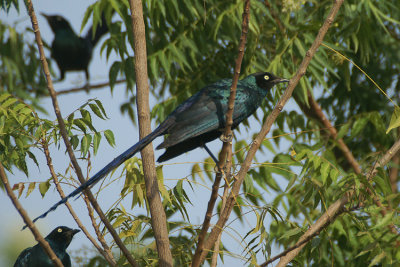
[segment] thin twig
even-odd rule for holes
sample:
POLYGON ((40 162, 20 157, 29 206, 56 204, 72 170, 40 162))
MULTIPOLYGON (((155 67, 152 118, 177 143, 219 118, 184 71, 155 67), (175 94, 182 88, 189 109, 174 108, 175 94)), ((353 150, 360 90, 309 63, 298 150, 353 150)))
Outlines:
POLYGON ((205 251, 209 250, 213 245, 226 222, 234 206, 235 202, 234 196, 237 195, 244 180, 245 176, 249 169, 252 161, 257 151, 266 135, 270 130, 274 122, 293 93, 295 87, 300 79, 304 75, 309 64, 318 47, 320 46, 326 33, 333 21, 343 1, 344 0, 337 0, 333 5, 329 15, 320 29, 318 34, 311 47, 307 52, 298 70, 295 75, 290 81, 288 86, 278 103, 266 120, 261 130, 255 139, 249 150, 238 174, 225 208, 221 213, 220 217, 216 225, 212 230, 206 242, 205 243, 204 250, 201 256, 201 262, 203 262, 207 254, 205 251))
MULTIPOLYGON (((93 89, 100 89, 110 85, 110 83, 109 82, 105 82, 103 83, 97 84, 79 87, 78 88, 66 89, 58 91, 56 93, 57 96, 65 94, 74 93, 82 91, 86 91, 88 92, 92 90, 93 89)), ((126 82, 125 78, 124 80, 119 80, 114 83, 116 84, 124 83, 126 82)))
MULTIPOLYGON (((90 85, 85 85, 81 87, 73 88, 69 89, 65 89, 57 91, 56 90, 56 94, 57 96, 66 94, 79 92, 82 91, 86 91, 88 92, 94 89, 101 89, 107 86, 111 86, 109 82, 104 82, 102 83, 90 85)), ((119 80, 114 83, 116 84, 125 83, 126 81, 124 78, 123 80, 119 80)), ((28 89, 29 92, 34 92, 36 91, 32 89, 28 89)), ((45 96, 49 96, 49 94, 45 94, 45 96)))
MULTIPOLYGON (((146 45, 145 26, 143 16, 143 6, 141 0, 129 0, 130 8, 131 18, 134 41, 133 45, 135 58, 134 61, 136 78, 137 96, 136 100, 139 126, 139 133, 141 139, 151 133, 151 125, 149 101, 149 88, 147 66, 147 54, 146 45)), ((161 200, 156 171, 153 147, 151 143, 141 150, 146 190, 146 195, 148 202, 151 215, 151 222, 157 248, 159 260, 158 265, 162 267, 173 267, 173 261, 172 254, 170 249, 166 215, 161 200)))
POLYGON ((222 149, 220 154, 218 167, 219 171, 216 176, 214 183, 212 187, 212 191, 205 216, 200 233, 196 250, 192 260, 192 267, 198 267, 201 263, 200 258, 203 252, 204 241, 208 231, 213 211, 218 194, 219 183, 223 174, 228 181, 230 176, 232 152, 232 132, 233 118, 232 120, 237 85, 240 73, 242 60, 243 60, 249 24, 250 10, 250 0, 246 0, 244 5, 241 35, 239 45, 239 50, 235 66, 233 79, 230 91, 230 96, 228 102, 228 109, 226 115, 226 124, 222 149))
MULTIPOLYGON (((103 246, 104 250, 98 245, 96 241, 91 235, 81 221, 73 209, 69 202, 66 203, 66 205, 69 211, 79 227, 91 242, 96 248, 104 257, 111 266, 116 266, 116 263, 110 249, 102 236, 98 236, 100 242, 103 246)), ((42 139, 41 142, 50 172, 57 190, 62 199, 66 197, 61 187, 57 176, 55 172, 53 167, 52 160, 47 142, 45 139, 42 139)), ((93 221, 95 216, 90 216, 93 221)), ((91 204, 87 203, 89 208, 91 209, 90 205, 91 204)))
MULTIPOLYGON (((34 33, 40 56, 40 59, 42 63, 43 69, 47 82, 47 87, 50 96, 52 100, 54 110, 57 118, 58 124, 60 128, 60 133, 62 137, 66 147, 69 157, 77 175, 80 182, 83 184, 85 180, 80 167, 77 161, 71 146, 66 129, 65 125, 58 103, 57 97, 55 92, 48 65, 46 58, 44 54, 43 43, 41 37, 40 31, 38 26, 37 19, 31 0, 27 0, 26 3, 27 7, 31 20, 34 33)), ((113 228, 111 224, 107 219, 105 215, 102 211, 95 198, 89 189, 85 189, 84 192, 88 197, 92 205, 98 214, 101 220, 104 224, 112 236, 116 243, 123 253, 131 265, 137 266, 135 261, 115 230, 113 228)))
POLYGON ((22 206, 13 192, 11 188, 3 166, 0 161, 0 177, 2 181, 8 195, 13 204, 23 219, 25 223, 31 231, 34 236, 36 241, 38 241, 41 246, 49 257, 55 266, 63 267, 63 264, 54 252, 47 241, 45 240, 35 226, 25 210, 22 206))

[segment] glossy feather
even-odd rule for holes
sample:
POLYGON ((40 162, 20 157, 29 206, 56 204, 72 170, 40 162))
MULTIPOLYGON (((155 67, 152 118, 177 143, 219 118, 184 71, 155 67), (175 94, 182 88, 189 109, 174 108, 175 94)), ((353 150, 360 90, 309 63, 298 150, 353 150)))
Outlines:
MULTIPOLYGON (((103 178, 109 173, 153 141, 156 137, 168 134, 164 141, 156 149, 166 148, 166 151, 158 158, 157 162, 162 162, 178 156, 184 153, 192 150, 218 138, 221 134, 225 127, 225 118, 228 107, 228 101, 230 93, 231 79, 223 79, 202 89, 197 93, 189 98, 180 105, 151 133, 113 160, 96 174, 66 197, 55 204, 46 212, 35 219, 34 222, 40 218, 44 218, 50 212, 56 209, 59 205, 63 204, 70 198, 78 195, 85 189, 92 186, 103 178)), ((235 128, 244 120, 254 113, 270 90, 276 84, 282 82, 288 82, 288 80, 277 77, 270 73, 267 72, 263 73, 256 73, 248 76, 238 82, 233 115, 233 128, 235 128)))

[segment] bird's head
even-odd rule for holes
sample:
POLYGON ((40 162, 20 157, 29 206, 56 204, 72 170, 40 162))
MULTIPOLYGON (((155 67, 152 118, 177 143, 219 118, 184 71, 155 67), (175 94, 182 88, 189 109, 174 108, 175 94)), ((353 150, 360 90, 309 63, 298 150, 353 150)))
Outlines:
POLYGON ((57 15, 49 15, 42 13, 40 14, 45 17, 49 24, 53 32, 55 32, 59 29, 72 29, 69 23, 66 19, 61 16, 57 15))
POLYGON ((49 241, 55 242, 54 243, 63 247, 66 249, 69 245, 71 243, 73 236, 77 233, 81 231, 77 229, 72 229, 65 226, 58 226, 45 238, 49 241))
POLYGON ((251 74, 255 77, 257 86, 264 89, 269 89, 271 88, 278 83, 289 82, 289 80, 287 79, 281 78, 277 76, 272 73, 266 72, 261 72, 257 73, 251 74))

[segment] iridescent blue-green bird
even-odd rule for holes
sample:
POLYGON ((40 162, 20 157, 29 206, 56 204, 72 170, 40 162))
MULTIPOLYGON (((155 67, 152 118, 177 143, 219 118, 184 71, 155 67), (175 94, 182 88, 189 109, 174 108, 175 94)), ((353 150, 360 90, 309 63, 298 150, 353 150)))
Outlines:
MULTIPOLYGON (((71 229, 65 226, 59 226, 52 231, 45 239, 49 244, 54 252, 61 261, 65 267, 71 267, 71 260, 69 254, 65 251, 71 242, 74 235, 81 230, 75 229, 71 229)), ((54 267, 53 263, 39 243, 34 246, 26 249, 22 251, 15 262, 14 267, 54 267)))
POLYGON ((97 44, 101 37, 109 31, 104 15, 102 17, 102 22, 97 28, 94 35, 92 26, 83 38, 77 35, 72 28, 67 20, 61 16, 57 15, 47 15, 43 13, 42 14, 47 20, 54 34, 54 39, 51 46, 51 56, 56 62, 59 68, 61 76, 59 80, 62 81, 65 76, 65 72, 70 71, 85 71, 87 83, 89 80, 89 76, 88 67, 92 57, 93 48, 97 44))
MULTIPOLYGON (((232 79, 224 79, 205 87, 178 106, 155 130, 116 158, 78 188, 54 205, 46 212, 34 220, 45 217, 50 212, 56 209, 59 205, 63 204, 70 198, 79 194, 85 189, 92 186, 125 161, 130 158, 149 144, 158 136, 168 135, 164 141, 156 149, 166 148, 165 153, 160 156, 157 161, 162 162, 178 156, 199 147, 205 147, 208 153, 209 151, 205 145, 221 136, 225 128, 225 122, 232 79)), ((287 79, 280 78, 269 72, 258 72, 250 75, 239 81, 238 81, 233 114, 233 129, 237 127, 240 123, 254 113, 274 85, 284 82, 288 82, 287 79)))

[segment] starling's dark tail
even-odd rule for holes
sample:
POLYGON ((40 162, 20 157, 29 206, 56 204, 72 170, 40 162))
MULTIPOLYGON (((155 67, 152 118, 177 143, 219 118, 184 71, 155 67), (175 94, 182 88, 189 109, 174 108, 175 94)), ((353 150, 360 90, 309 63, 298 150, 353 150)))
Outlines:
MULTIPOLYGON (((51 212, 57 209, 57 207, 61 205, 66 203, 70 198, 78 195, 85 189, 91 187, 103 178, 110 172, 115 169, 128 159, 135 155, 139 151, 141 150, 154 140, 157 136, 163 135, 168 126, 168 125, 163 123, 156 129, 151 133, 134 145, 113 160, 107 165, 92 177, 83 184, 68 195, 55 204, 48 210, 44 213, 33 220, 34 223, 39 219, 44 218, 51 212)), ((26 224, 22 230, 24 230, 27 226, 26 224)))
POLYGON ((93 34, 93 27, 91 27, 87 33, 85 38, 88 40, 89 40, 93 47, 97 44, 101 37, 106 34, 109 30, 108 26, 106 22, 105 16, 106 15, 102 14, 101 23, 97 24, 97 26, 94 35, 93 34))

